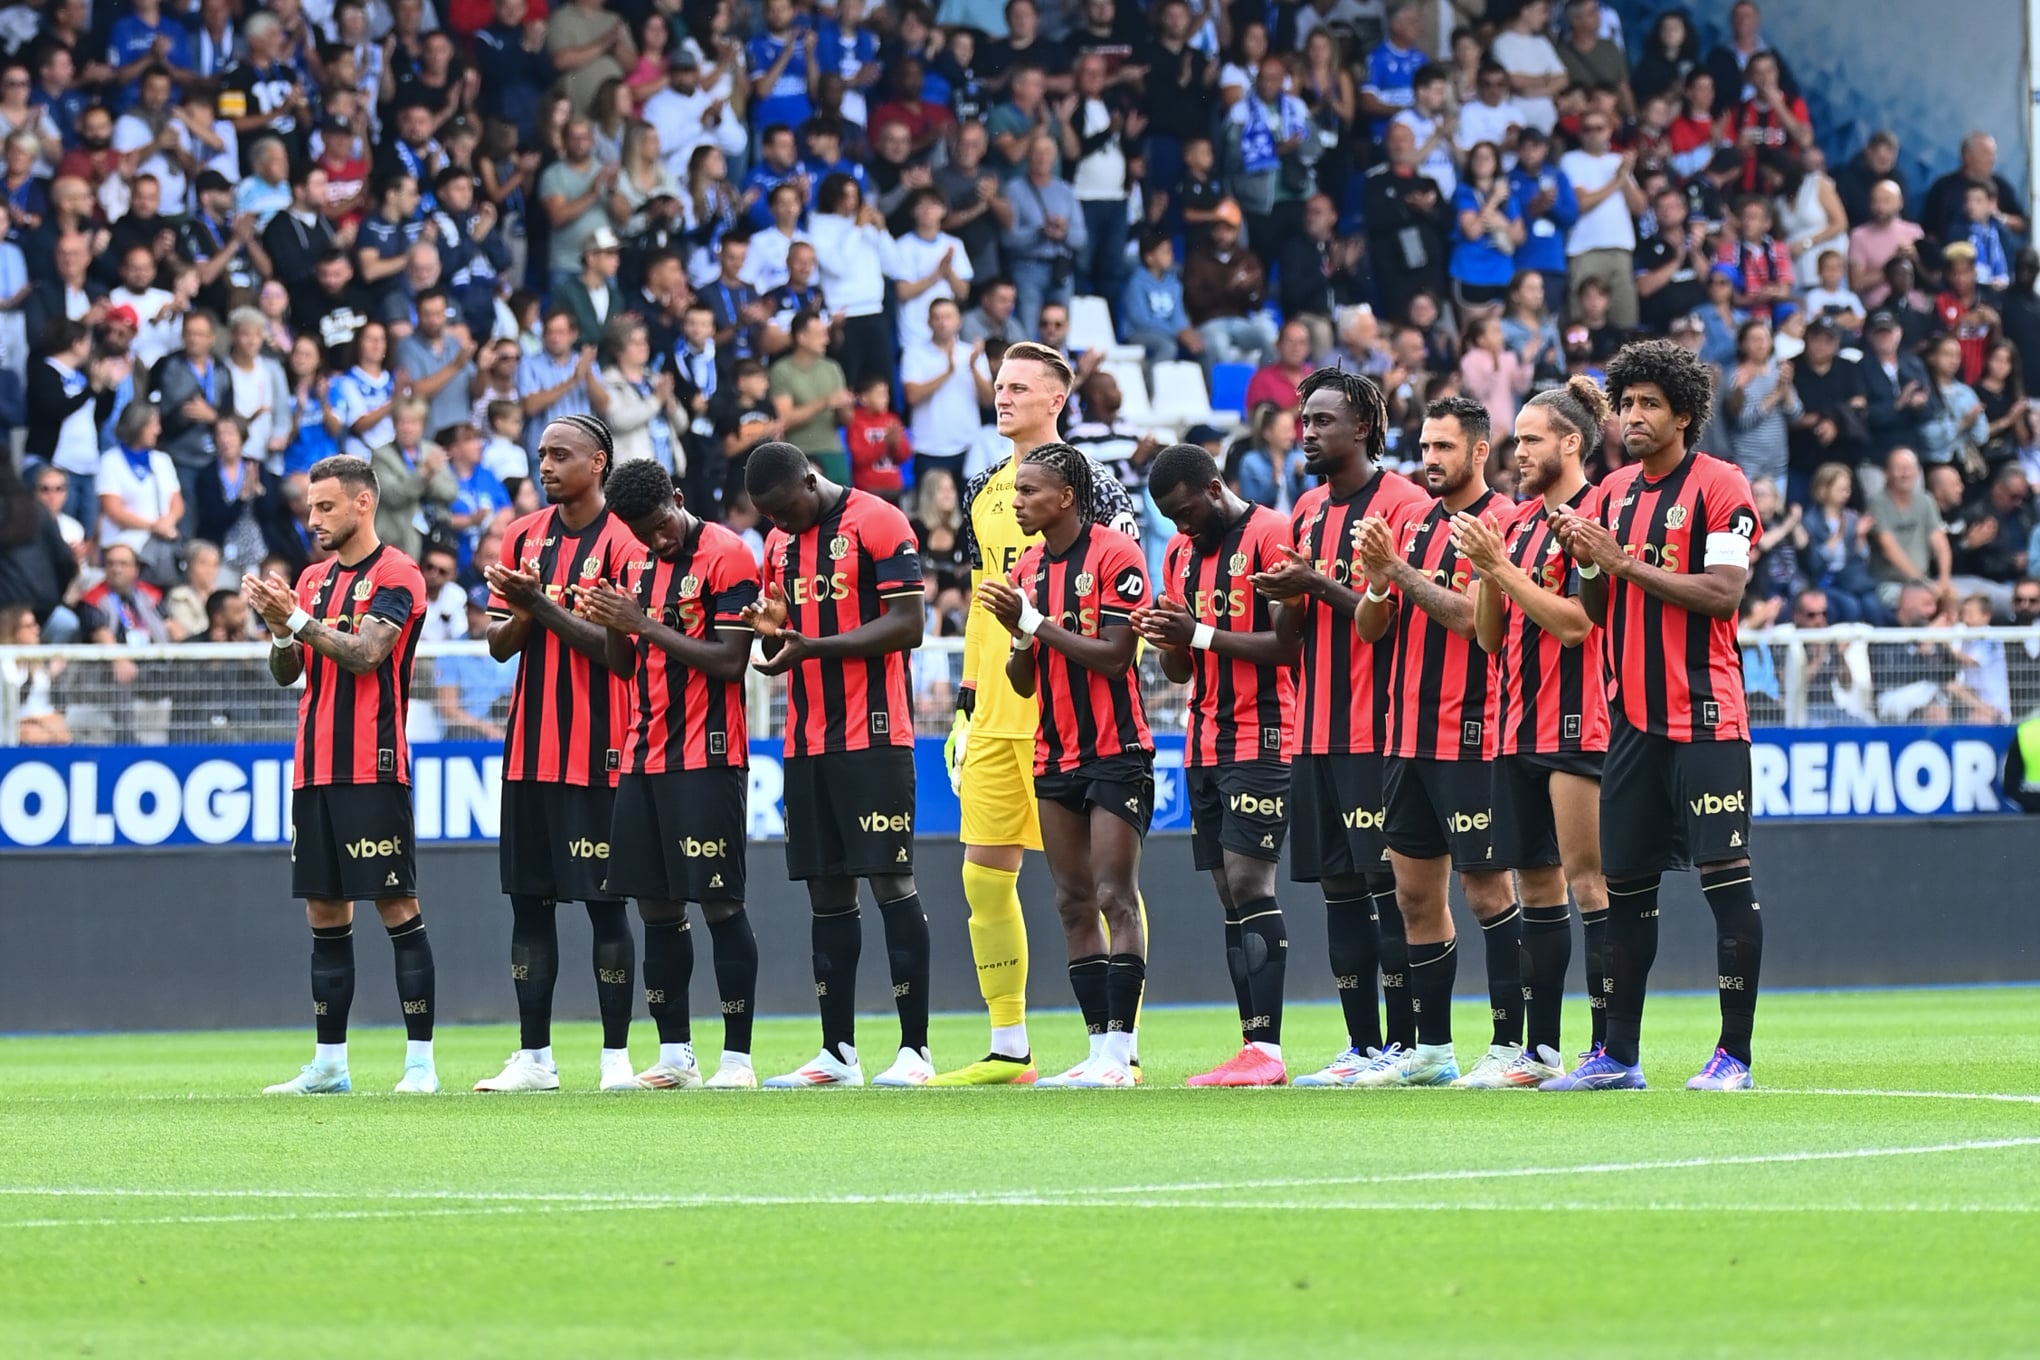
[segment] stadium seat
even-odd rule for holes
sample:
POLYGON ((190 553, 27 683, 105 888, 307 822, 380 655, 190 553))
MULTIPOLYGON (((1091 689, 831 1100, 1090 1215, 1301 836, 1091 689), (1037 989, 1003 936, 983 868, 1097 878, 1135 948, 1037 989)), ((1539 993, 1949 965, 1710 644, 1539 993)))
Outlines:
POLYGON ((1121 418, 1135 425, 1145 426, 1154 422, 1154 415, 1149 397, 1142 364, 1137 360, 1129 362, 1115 357, 1102 364, 1099 370, 1115 378, 1121 394, 1121 418))
POLYGON ((1074 352, 1113 348, 1117 341, 1109 308, 1105 299, 1095 296, 1080 295, 1072 297, 1069 308, 1070 316, 1069 349, 1074 352))
POLYGON ((1245 364, 1222 364, 1213 365, 1209 402, 1213 408, 1246 414, 1245 395, 1254 372, 1253 366, 1245 364))
POLYGON ((1202 369, 1197 363, 1188 361, 1157 363, 1154 367, 1153 417, 1157 423, 1183 427, 1213 419, 1212 403, 1206 388, 1202 369))

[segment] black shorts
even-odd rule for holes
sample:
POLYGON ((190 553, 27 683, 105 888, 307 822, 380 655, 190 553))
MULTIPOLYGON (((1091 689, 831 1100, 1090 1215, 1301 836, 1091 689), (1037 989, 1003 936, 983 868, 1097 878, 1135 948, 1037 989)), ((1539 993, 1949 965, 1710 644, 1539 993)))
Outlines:
POLYGON ((1611 713, 1611 733, 1601 790, 1601 837, 1604 874, 1617 880, 1747 858, 1751 833, 1751 750, 1747 740, 1680 742, 1638 731, 1618 712, 1611 713))
POLYGON ((1185 771, 1191 813, 1193 864, 1200 872, 1222 868, 1226 852, 1268 862, 1277 861, 1288 832, 1290 768, 1274 760, 1194 767, 1185 771))
POLYGON ((1603 757, 1598 753, 1520 754, 1499 757, 1493 764, 1492 805, 1495 867, 1520 870, 1558 866, 1562 861, 1548 781, 1553 773, 1568 773, 1599 782, 1603 757))
POLYGON ((1292 763, 1293 841, 1291 859, 1291 881, 1316 882, 1329 878, 1390 871, 1386 836, 1382 776, 1384 757, 1377 753, 1326 755, 1299 754, 1292 763))
POLYGON ((916 804, 914 752, 906 747, 885 746, 866 750, 787 758, 784 762, 787 873, 795 881, 840 877, 864 878, 911 874, 913 867, 913 821, 916 804))
POLYGON ((742 767, 622 775, 615 793, 607 890, 619 896, 677 901, 743 901, 745 897, 749 772, 742 767))
POLYGON ((610 788, 507 780, 503 782, 499 836, 499 860, 502 892, 510 895, 535 896, 556 901, 616 901, 621 897, 604 886, 609 872, 613 792, 610 788))
POLYGON ((351 902, 416 897, 416 868, 411 789, 403 784, 308 785, 293 792, 291 833, 292 895, 301 899, 351 902))
POLYGON ((1454 869, 1463 872, 1493 871, 1501 867, 1495 856, 1490 765, 1482 760, 1444 761, 1426 758, 1387 757, 1384 764, 1385 831, 1389 846, 1397 853, 1417 860, 1450 857, 1454 869))
POLYGON ((1155 801, 1152 752, 1127 752, 1084 763, 1073 770, 1035 775, 1036 799, 1042 803, 1054 803, 1076 814, 1087 814, 1093 807, 1102 808, 1129 823, 1143 839, 1151 826, 1155 801))

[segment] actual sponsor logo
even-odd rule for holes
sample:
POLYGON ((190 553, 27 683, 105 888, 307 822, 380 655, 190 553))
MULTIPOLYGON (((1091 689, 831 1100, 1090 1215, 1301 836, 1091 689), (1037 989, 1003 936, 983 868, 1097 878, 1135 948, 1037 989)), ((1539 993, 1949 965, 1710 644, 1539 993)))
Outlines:
POLYGON ((1491 813, 1487 809, 1470 813, 1456 810, 1445 817, 1446 829, 1451 832, 1460 833, 1489 829, 1492 821, 1491 813))
POLYGON ((1282 818, 1285 814, 1285 800, 1279 797, 1263 797, 1248 793, 1234 794, 1228 801, 1231 810, 1241 815, 1264 818, 1282 818))
POLYGON ((1383 828, 1385 819, 1383 810, 1379 809, 1356 808, 1341 814, 1344 825, 1349 830, 1379 831, 1383 828))
POLYGON ((358 841, 346 843, 345 848, 349 858, 359 860, 392 856, 401 853, 402 847, 401 838, 372 839, 364 838, 358 841))
POLYGON ((728 850, 728 843, 726 839, 701 840, 690 837, 681 838, 680 844, 683 854, 691 858, 719 858, 725 856, 728 850))
POLYGON ((1723 795, 1704 793, 1698 798, 1689 801, 1689 805, 1693 814, 1703 816, 1747 813, 1749 804, 1747 794, 1740 789, 1723 795))
POLYGON ((1116 583, 1115 590, 1122 599, 1136 599, 1143 593, 1144 579, 1139 571, 1130 569, 1116 583))
POLYGON ((596 842, 584 837, 567 842, 567 849, 571 859, 580 860, 597 859, 608 860, 610 853, 610 847, 608 842, 596 842))
POLYGON ((911 833, 913 818, 912 813, 888 814, 881 811, 874 811, 859 816, 859 825, 862 830, 869 832, 882 832, 911 833))
POLYGON ((842 601, 850 596, 850 585, 848 575, 838 573, 833 575, 793 576, 788 582, 790 596, 794 605, 804 605, 828 601, 842 601))

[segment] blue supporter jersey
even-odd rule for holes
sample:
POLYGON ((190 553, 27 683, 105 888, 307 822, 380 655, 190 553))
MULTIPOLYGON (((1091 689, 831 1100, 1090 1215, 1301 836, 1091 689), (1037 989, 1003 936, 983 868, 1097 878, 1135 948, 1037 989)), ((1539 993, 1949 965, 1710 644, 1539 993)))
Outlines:
POLYGON ((808 62, 802 43, 802 29, 797 25, 784 40, 763 33, 751 39, 747 48, 749 70, 755 78, 770 71, 786 47, 791 46, 793 51, 778 79, 763 97, 755 99, 751 107, 750 120, 753 126, 761 129, 776 124, 784 124, 796 130, 811 116, 812 108, 808 95, 808 62))
MULTIPOLYGON (((175 69, 191 70, 192 64, 188 35, 182 25, 166 15, 159 16, 158 23, 152 27, 130 13, 115 21, 109 35, 109 64, 117 68, 136 61, 152 52, 159 36, 169 40, 168 64, 175 69)), ((140 95, 138 78, 118 92, 114 101, 117 110, 124 110, 135 103, 140 95)))
MULTIPOLYGON (((1417 71, 1429 62, 1430 58, 1421 50, 1401 51, 1385 40, 1370 56, 1364 89, 1384 102, 1400 108, 1408 108, 1414 103, 1414 77, 1417 71)), ((1373 126, 1373 137, 1378 141, 1384 137, 1390 119, 1375 119, 1373 126)))

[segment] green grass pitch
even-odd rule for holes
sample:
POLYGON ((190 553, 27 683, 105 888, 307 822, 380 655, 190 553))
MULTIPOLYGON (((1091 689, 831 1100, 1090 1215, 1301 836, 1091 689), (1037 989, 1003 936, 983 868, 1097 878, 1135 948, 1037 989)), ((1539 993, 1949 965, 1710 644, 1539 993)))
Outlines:
MULTIPOLYGON (((1182 1077, 1229 1051, 1223 1010, 1153 1010, 1141 1034, 1150 1086, 1131 1092, 949 1091, 597 1095, 592 1026, 562 1026, 555 1043, 570 1091, 558 1096, 265 1100, 248 1093, 296 1070, 310 1035, 286 1032, 0 1039, 0 1355, 257 1357, 1014 1356, 1804 1356, 2033 1355, 2040 1342, 2040 993, 2029 989, 1779 994, 1762 1004, 1755 1095, 1700 1095, 1679 1089, 1712 1044, 1712 998, 1654 998, 1644 1059, 1657 1091, 1568 1097, 1522 1092, 1184 1091, 1182 1077)), ((442 1030, 439 1068, 460 1089, 495 1069, 515 1040, 506 1028, 442 1030)), ((384 1029, 354 1035, 357 1087, 384 1093, 400 1073, 401 1032, 384 1029)), ((1337 1046, 1335 1009, 1294 1008, 1286 1036, 1293 1068, 1324 1060, 1337 1046)), ((815 1025, 804 1018, 760 1025, 760 1071, 781 1071, 812 1055, 815 1025)), ((944 1017, 934 1033, 938 1062, 961 1062, 981 1052, 981 1018, 944 1017)), ((1040 1057, 1067 1062, 1082 1045, 1072 1014, 1034 1018, 1040 1057)), ((1485 1008, 1462 1011, 1460 1052, 1470 1060, 1485 1008)), ((861 1033, 878 1056, 891 1025, 873 1017, 861 1033)), ((720 1027, 695 1027, 712 1055, 720 1027)))

